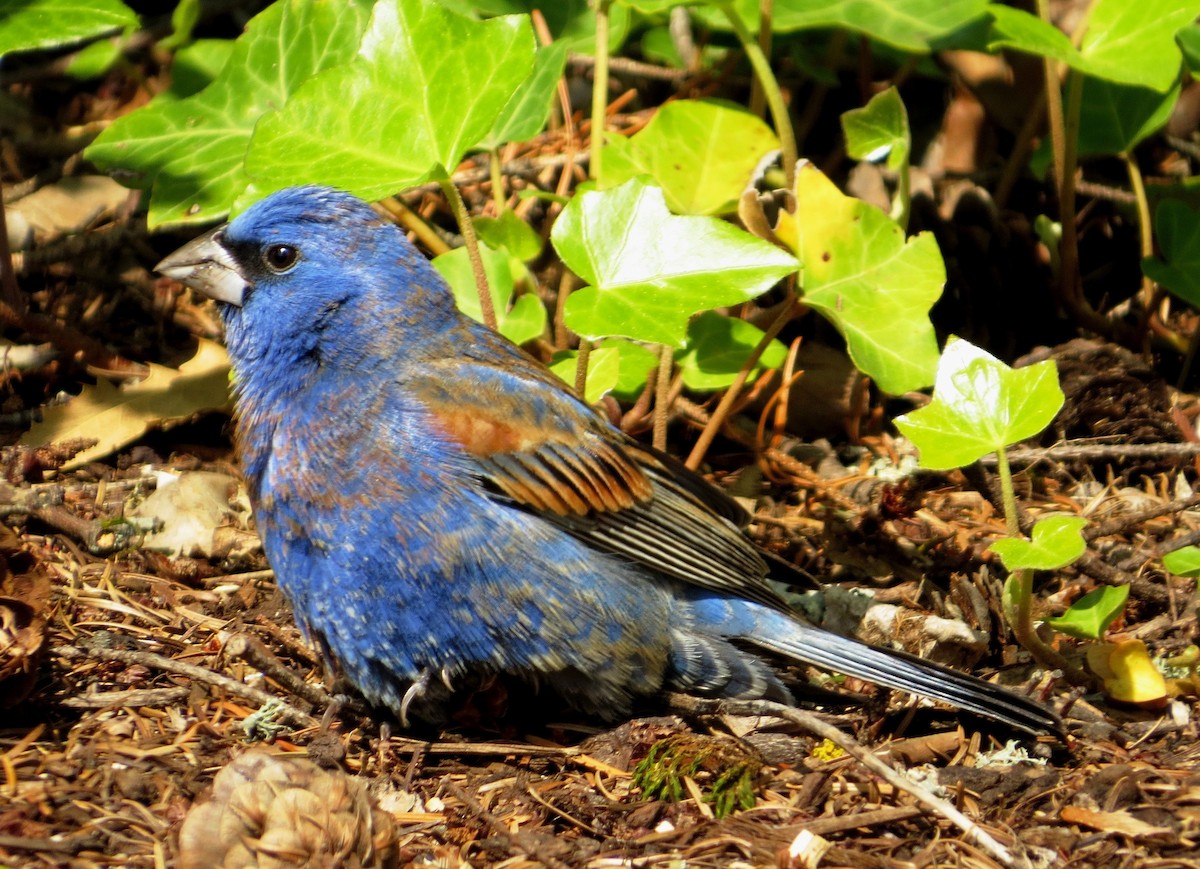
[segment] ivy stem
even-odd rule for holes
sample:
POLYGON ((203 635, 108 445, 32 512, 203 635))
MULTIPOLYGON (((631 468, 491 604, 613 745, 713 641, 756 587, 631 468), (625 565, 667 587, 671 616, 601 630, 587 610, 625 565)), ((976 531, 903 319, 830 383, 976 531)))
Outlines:
POLYGON ((472 218, 459 190, 444 170, 440 170, 438 181, 450 205, 461 232, 475 279, 484 324, 493 330, 497 329, 497 318, 472 218))
MULTIPOLYGON (((760 49, 765 56, 769 57, 772 49, 772 29, 774 0, 759 0, 759 24, 757 41, 760 49)), ((761 118, 766 107, 765 102, 765 96, 761 79, 757 77, 753 78, 749 106, 749 112, 761 118)))
POLYGON ((907 159, 899 168, 897 173, 898 179, 896 201, 893 205, 891 216, 906 234, 911 212, 911 164, 907 159))
POLYGON ((489 169, 492 188, 492 195, 497 217, 502 217, 507 209, 500 151, 497 147, 489 152, 489 169))
POLYGON ((593 72, 593 88, 592 92, 589 172, 592 179, 598 181, 602 179, 602 153, 606 116, 609 79, 609 11, 611 0, 593 0, 596 18, 595 41, 595 62, 593 72))
MULTIPOLYGON (((1041 639, 1036 630, 1033 618, 1033 571, 1027 567, 1011 572, 1004 585, 1003 598, 1004 610, 1013 634, 1020 646, 1026 649, 1040 665, 1048 669, 1061 671, 1072 684, 1084 684, 1089 681, 1087 676, 1041 639)), ((1002 501, 1008 534, 1015 538, 1021 535, 1011 469, 1005 448, 1001 447, 997 452, 997 471, 1000 481, 1002 501)))
POLYGON ((591 342, 585 338, 581 338, 579 343, 574 382, 574 388, 580 399, 585 397, 589 362, 592 346, 591 342))
POLYGON ((1021 533, 1011 468, 1005 447, 1001 447, 997 452, 997 471, 999 478, 1007 531, 1010 537, 1020 537, 1021 533))
POLYGON ((1075 311, 1086 307, 1080 282, 1078 254, 1078 234, 1075 211, 1075 176, 1078 152, 1077 146, 1082 96, 1083 75, 1071 70, 1067 77, 1067 92, 1063 118, 1064 124, 1064 142, 1062 174, 1058 179, 1062 238, 1060 254, 1060 275, 1063 297, 1068 301, 1069 309, 1075 311))
MULTIPOLYGON (((1144 259, 1154 255, 1153 224, 1144 180, 1136 159, 1131 151, 1125 151, 1120 156, 1125 165, 1135 199, 1138 218, 1141 255, 1144 259)), ((1154 295, 1154 283, 1149 277, 1144 275, 1142 288, 1143 316, 1147 318, 1151 315, 1154 295)))
POLYGON ((793 190, 794 186, 798 150, 788 110, 778 83, 770 67, 769 59, 739 16, 730 0, 718 0, 717 5, 730 24, 746 55, 763 90, 781 146, 781 158, 786 180, 786 189, 793 190))
POLYGON ((667 444, 667 427, 671 387, 671 375, 673 364, 673 351, 670 345, 660 345, 655 395, 653 434, 652 442, 654 447, 661 451, 665 451, 667 444))
POLYGON ((696 470, 700 465, 708 449, 733 407, 742 388, 764 352, 786 324, 799 313, 801 307, 794 297, 774 319, 756 346, 745 361, 713 412, 686 460, 685 465, 692 470, 696 470))

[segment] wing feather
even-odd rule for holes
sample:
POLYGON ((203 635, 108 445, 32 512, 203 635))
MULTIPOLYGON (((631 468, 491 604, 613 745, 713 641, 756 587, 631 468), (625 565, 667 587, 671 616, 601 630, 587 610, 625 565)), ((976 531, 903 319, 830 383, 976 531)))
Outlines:
POLYGON ((748 517, 736 502, 672 458, 640 444, 616 430, 552 376, 520 357, 504 367, 482 361, 458 359, 439 376, 438 362, 426 369, 427 382, 407 383, 419 396, 443 434, 457 442, 473 461, 472 470, 496 498, 539 515, 599 549, 693 585, 746 597, 783 609, 787 607, 766 580, 769 569, 765 559, 739 529, 748 517), (446 386, 450 380, 473 385, 469 392, 454 392, 446 386), (516 406, 512 396, 536 394, 537 402, 516 406))

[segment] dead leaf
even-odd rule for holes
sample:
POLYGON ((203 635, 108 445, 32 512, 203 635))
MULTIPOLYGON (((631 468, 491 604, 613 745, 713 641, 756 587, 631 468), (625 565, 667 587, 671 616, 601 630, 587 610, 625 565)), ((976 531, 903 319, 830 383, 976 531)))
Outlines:
POLYGON ((1143 821, 1126 811, 1104 812, 1091 810, 1076 806, 1065 806, 1061 812, 1061 819, 1066 822, 1076 824, 1109 833, 1138 838, 1165 836, 1174 837, 1176 832, 1167 827, 1155 826, 1143 821))
POLYGON ((167 428, 203 412, 222 409, 229 404, 229 360, 224 348, 212 341, 201 339, 197 353, 177 370, 154 364, 149 364, 150 374, 146 379, 119 386, 102 379, 64 405, 46 410, 43 421, 34 425, 21 439, 21 445, 36 446, 76 438, 96 438, 96 445, 77 454, 62 466, 66 470, 76 468, 109 454, 135 441, 152 428, 167 428))
POLYGON ((9 226, 9 236, 15 250, 22 250, 34 243, 41 245, 65 235, 82 232, 103 216, 113 214, 129 199, 130 190, 108 176, 72 176, 43 187, 8 206, 6 213, 9 226))
POLYGON ((157 490, 128 513, 132 516, 156 520, 162 529, 146 536, 143 547, 166 552, 176 559, 182 555, 205 558, 212 557, 216 550, 216 531, 241 520, 243 527, 249 512, 249 501, 244 491, 240 491, 238 480, 225 474, 192 470, 178 475, 160 472, 157 490))
POLYGON ((1165 677, 1155 666, 1144 643, 1140 640, 1123 639, 1113 643, 1098 643, 1087 646, 1087 659, 1089 668, 1103 680, 1105 691, 1114 700, 1146 708, 1160 708, 1166 704, 1168 695, 1165 677))

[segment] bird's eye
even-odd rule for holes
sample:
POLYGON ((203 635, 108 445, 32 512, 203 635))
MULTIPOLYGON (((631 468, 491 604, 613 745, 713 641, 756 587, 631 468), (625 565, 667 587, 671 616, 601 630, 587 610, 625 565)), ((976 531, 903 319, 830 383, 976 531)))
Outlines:
POLYGON ((263 260, 266 266, 274 272, 281 273, 291 268, 299 259, 299 250, 291 245, 281 244, 273 244, 266 248, 263 254, 263 260))

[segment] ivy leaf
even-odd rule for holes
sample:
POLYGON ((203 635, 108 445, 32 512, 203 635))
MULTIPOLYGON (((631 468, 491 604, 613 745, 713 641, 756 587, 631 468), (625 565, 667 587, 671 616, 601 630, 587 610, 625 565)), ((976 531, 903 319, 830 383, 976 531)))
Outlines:
MULTIPOLYGON (((527 279, 528 275, 523 265, 508 254, 494 249, 487 245, 480 245, 480 250, 498 323, 498 331, 515 343, 520 344, 541 336, 546 326, 546 310, 535 294, 525 294, 513 299, 517 282, 527 279)), ((483 322, 478 291, 466 248, 457 248, 433 259, 432 263, 450 286, 459 309, 478 322, 483 322)))
POLYGON ((1086 594, 1077 601, 1061 616, 1047 620, 1047 624, 1056 630, 1079 639, 1100 639, 1123 611, 1130 589, 1128 585, 1100 587, 1086 594))
POLYGON ((256 128, 245 163, 255 186, 239 207, 274 190, 302 183, 321 183, 340 187, 371 201, 380 198, 454 168, 468 150, 477 147, 533 67, 534 39, 528 16, 507 16, 478 21, 453 13, 433 0, 380 0, 376 4, 356 60, 311 78, 279 111, 263 117, 256 128))
POLYGON ((1193 306, 1200 308, 1200 213, 1179 200, 1166 199, 1158 207, 1155 214, 1155 234, 1163 257, 1146 257, 1141 264, 1146 275, 1193 306))
MULTIPOLYGON (((571 52, 588 55, 595 55, 595 12, 589 0, 495 0, 440 0, 442 4, 464 15, 478 15, 482 17, 515 14, 527 14, 538 11, 544 18, 555 43, 561 43, 571 52)), ((630 28, 631 18, 628 8, 615 3, 609 10, 609 42, 610 54, 615 54, 623 42, 630 28)))
MULTIPOLYGON (((623 338, 609 338, 594 347, 589 358, 588 393, 593 394, 592 381, 596 367, 595 356, 600 351, 613 355, 618 362, 614 381, 606 368, 601 373, 604 377, 595 387, 602 393, 609 392, 621 400, 636 400, 644 389, 649 378, 660 362, 658 355, 641 345, 623 338)), ((575 383, 575 370, 578 351, 568 350, 555 353, 550 368, 571 385, 575 383)))
POLYGON ((564 311, 565 324, 579 335, 593 340, 616 335, 679 347, 685 343, 688 320, 696 312, 753 299, 799 267, 795 258, 775 246, 728 223, 711 217, 671 215, 662 190, 638 178, 612 190, 578 193, 556 221, 551 239, 562 260, 588 285, 569 296, 564 311))
POLYGON ((879 209, 841 193, 819 170, 806 162, 796 177, 796 216, 783 215, 777 233, 794 247, 804 265, 804 302, 823 313, 845 337, 852 360, 859 369, 872 377, 885 392, 897 394, 930 385, 938 360, 936 337, 927 313, 941 294, 945 278, 944 264, 935 239, 927 231, 907 240, 899 226, 879 209))
POLYGON ((102 39, 92 43, 75 53, 66 69, 66 74, 79 80, 87 80, 97 78, 105 74, 120 60, 127 37, 117 39, 102 39))
MULTIPOLYGON (((711 311, 707 311, 694 318, 689 325, 687 348, 674 354, 685 385, 690 389, 698 391, 712 391, 726 388, 732 383, 748 357, 763 337, 764 332, 751 323, 711 311)), ((781 366, 787 357, 787 348, 781 341, 773 340, 761 356, 753 372, 781 366)))
POLYGON ((1174 575, 1190 577, 1200 576, 1200 547, 1188 545, 1173 551, 1163 556, 1162 561, 1165 568, 1174 575))
POLYGON ((138 16, 127 6, 118 0, 0 0, 0 58, 12 52, 65 46, 115 31, 138 27, 138 16))
POLYGON ((740 108, 713 101, 677 100, 660 107, 647 125, 630 139, 615 137, 605 146, 603 187, 616 186, 639 174, 648 174, 663 189, 670 209, 677 214, 728 214, 736 210, 738 200, 763 156, 779 147, 778 137, 760 118, 740 108), (615 157, 610 164, 609 153, 615 157))
POLYGON ((565 42, 554 42, 537 50, 531 75, 519 87, 500 112, 487 135, 479 143, 485 150, 493 150, 508 142, 518 142, 531 139, 543 130, 549 117, 553 100, 566 63, 567 47, 565 42))
POLYGON ((994 3, 987 7, 994 20, 987 49, 1010 48, 1055 59, 1083 73, 1115 83, 1138 85, 1160 92, 1168 90, 1178 77, 1182 55, 1175 38, 1176 33, 1200 14, 1200 3, 1175 0, 1094 0, 1088 11, 1087 28, 1079 49, 1075 49, 1069 37, 1052 25, 1025 11, 994 3))
POLYGON ((169 87, 156 96, 153 104, 157 109, 168 102, 186 98, 199 93, 216 79, 230 58, 235 45, 234 40, 218 39, 198 40, 175 52, 171 62, 171 78, 169 87))
POLYGON ((527 262, 536 258, 542 252, 543 240, 532 227, 511 210, 506 210, 497 218, 475 217, 474 224, 479 238, 494 248, 505 249, 520 261, 527 262))
MULTIPOLYGON (((620 373, 620 353, 616 347, 599 347, 592 350, 588 358, 587 374, 584 399, 588 404, 596 404, 618 384, 620 373)), ((575 386, 578 351, 566 351, 556 355, 549 366, 550 370, 570 385, 575 386)))
POLYGON ((970 464, 985 455, 1037 434, 1049 424, 1062 406, 1064 400, 1053 359, 1014 370, 968 341, 952 338, 939 361, 932 403, 895 419, 895 425, 920 449, 920 466, 933 469, 951 469, 970 464))
POLYGON ((250 21, 216 80, 197 95, 181 100, 158 100, 117 120, 86 149, 85 156, 102 168, 123 171, 125 183, 150 189, 149 227, 209 222, 224 216, 248 184, 243 162, 254 125, 265 111, 283 104, 298 86, 320 70, 349 60, 357 48, 370 5, 366 0, 344 3, 327 0, 279 0, 250 21))
POLYGON ((1082 517, 1062 515, 1048 517, 1037 522, 1032 529, 1032 539, 1014 538, 998 539, 991 544, 990 550, 996 554, 1010 572, 1022 569, 1045 570, 1056 570, 1073 562, 1082 555, 1087 545, 1080 533, 1088 521, 1082 517))
POLYGON ((1120 84, 1088 76, 1083 81, 1077 149, 1080 155, 1101 154, 1109 155, 1129 152, 1139 143, 1166 125, 1179 98, 1181 86, 1178 81, 1164 93, 1146 87, 1120 84))
POLYGON ((907 112, 896 88, 890 87, 870 99, 865 107, 848 111, 840 117, 846 141, 847 153, 854 159, 876 162, 886 155, 888 168, 898 170, 908 164, 910 149, 910 136, 907 112))
MULTIPOLYGON (((775 34, 790 33, 799 30, 845 28, 904 51, 923 54, 932 51, 932 42, 966 27, 983 16, 987 8, 986 0, 857 0, 853 3, 842 0, 775 0, 771 24, 775 34)), ((735 10, 752 31, 758 30, 759 0, 735 0, 735 10)), ((728 29, 728 21, 710 4, 704 4, 693 13, 710 27, 728 29)))

